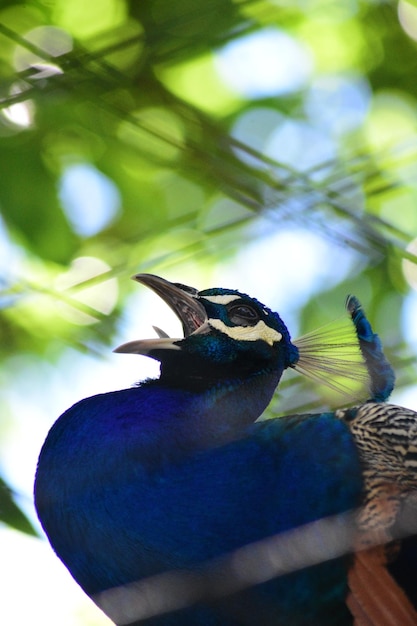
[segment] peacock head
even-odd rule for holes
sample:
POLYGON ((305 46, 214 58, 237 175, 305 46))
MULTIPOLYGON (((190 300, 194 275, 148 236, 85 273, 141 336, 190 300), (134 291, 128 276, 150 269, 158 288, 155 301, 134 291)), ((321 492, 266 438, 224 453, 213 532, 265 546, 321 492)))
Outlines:
POLYGON ((187 376, 198 379, 213 380, 228 377, 244 377, 259 373, 276 371, 280 375, 285 368, 294 366, 298 359, 298 349, 292 342, 287 328, 279 316, 255 299, 232 289, 214 288, 200 291, 182 284, 171 282, 151 274, 138 274, 132 278, 154 290, 174 311, 182 323, 184 338, 172 338, 156 327, 157 338, 129 342, 118 347, 115 352, 142 354, 161 361, 161 378, 174 378, 187 376))

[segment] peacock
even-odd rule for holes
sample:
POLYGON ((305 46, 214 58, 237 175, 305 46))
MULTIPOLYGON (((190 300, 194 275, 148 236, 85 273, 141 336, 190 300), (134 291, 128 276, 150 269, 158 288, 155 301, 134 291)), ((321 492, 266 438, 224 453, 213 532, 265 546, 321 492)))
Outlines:
POLYGON ((35 482, 35 502, 38 516, 51 545, 82 589, 119 626, 310 626, 376 624, 380 626, 417 624, 417 559, 413 533, 417 476, 417 413, 386 403, 394 385, 394 373, 356 297, 347 300, 352 332, 347 339, 326 331, 310 334, 294 342, 280 316, 255 299, 234 289, 214 288, 202 291, 146 273, 133 277, 156 293, 171 307, 182 323, 184 337, 172 338, 156 327, 157 338, 124 343, 115 352, 145 355, 160 362, 160 376, 126 389, 84 399, 65 412, 52 427, 40 453, 35 482), (317 380, 339 388, 347 377, 368 380, 367 397, 356 405, 332 411, 262 419, 285 369, 305 372, 317 380))

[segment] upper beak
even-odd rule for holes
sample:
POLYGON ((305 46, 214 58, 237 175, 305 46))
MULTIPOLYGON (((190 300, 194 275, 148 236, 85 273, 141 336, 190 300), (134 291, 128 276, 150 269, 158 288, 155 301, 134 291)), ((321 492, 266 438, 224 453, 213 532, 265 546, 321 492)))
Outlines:
MULTIPOLYGON (((172 283, 160 277, 150 274, 137 274, 131 278, 149 287, 154 291, 166 302, 179 318, 182 324, 185 337, 200 329, 204 326, 207 321, 207 315, 203 306, 197 298, 198 290, 178 283, 172 283)), ((171 338, 167 336, 157 328, 158 338, 134 341, 123 344, 114 350, 114 352, 121 353, 132 353, 148 355, 155 350, 182 349, 176 344, 184 338, 171 338)))

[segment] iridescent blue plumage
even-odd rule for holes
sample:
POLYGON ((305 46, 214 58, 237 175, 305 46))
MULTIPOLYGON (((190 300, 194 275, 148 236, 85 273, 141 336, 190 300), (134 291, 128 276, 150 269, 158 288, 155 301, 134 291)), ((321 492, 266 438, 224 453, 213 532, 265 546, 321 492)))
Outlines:
MULTIPOLYGON (((48 448, 42 453, 37 502, 44 527, 56 551, 88 595, 177 568, 201 567, 206 561, 245 545, 322 517, 340 513, 357 505, 362 484, 354 445, 344 424, 328 414, 316 419, 295 418, 224 429, 220 434, 199 420, 209 417, 193 394, 168 391, 162 393, 157 405, 150 401, 145 387, 90 398, 71 408, 51 430, 48 448), (184 418, 166 410, 171 405, 188 411, 184 418), (347 482, 341 479, 348 473, 354 477, 347 482)), ((335 615, 341 625, 345 619, 346 565, 343 561, 330 563, 247 590, 223 609, 222 605, 181 612, 169 622, 165 616, 155 623, 236 625, 241 623, 238 608, 243 601, 254 621, 264 600, 274 616, 283 615, 288 624, 332 624, 335 615), (323 605, 317 603, 318 594, 323 598, 323 605)), ((315 541, 326 542, 326 537, 318 532, 315 541)), ((250 577, 251 571, 240 574, 250 577)))
POLYGON ((171 339, 159 330, 159 339, 130 342, 118 351, 143 353, 161 361, 161 377, 130 389, 87 398, 69 409, 53 426, 41 452, 35 486, 36 507, 43 526, 55 550, 82 588, 119 624, 151 624, 157 626, 235 626, 244 625, 327 626, 351 624, 353 619, 346 605, 347 571, 352 558, 345 556, 354 528, 350 511, 361 503, 363 486, 362 463, 348 424, 331 413, 290 417, 256 422, 269 402, 284 370, 298 361, 298 351, 280 317, 255 300, 233 290, 218 289, 201 292, 145 274, 139 279, 160 294, 182 319, 185 338, 171 339), (328 517, 342 539, 342 549, 330 549, 329 526, 317 526, 298 550, 285 543, 286 532, 328 517), (237 561, 240 551, 277 535, 282 538, 279 554, 261 549, 269 574, 259 574, 256 556, 237 561), (190 591, 183 596, 177 579, 164 576, 181 571, 190 574, 190 591), (227 555, 228 561, 213 583, 213 567, 227 555), (293 556, 298 570, 278 577, 274 573, 290 572, 293 556), (325 555, 322 560, 310 557, 318 551, 325 555), (110 591, 115 589, 129 590, 129 594, 110 591))
POLYGON ((354 296, 349 296, 347 300, 346 305, 356 329, 359 345, 370 376, 370 381, 371 400, 383 402, 389 397, 394 387, 395 379, 395 374, 390 364, 384 355, 382 345, 380 339, 376 333, 374 333, 369 322, 365 316, 360 303, 354 296))

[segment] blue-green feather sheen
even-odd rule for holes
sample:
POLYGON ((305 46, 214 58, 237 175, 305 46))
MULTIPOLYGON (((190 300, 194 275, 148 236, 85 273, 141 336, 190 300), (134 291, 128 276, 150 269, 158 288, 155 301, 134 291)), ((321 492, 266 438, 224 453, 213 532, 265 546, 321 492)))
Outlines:
MULTIPOLYGON (((210 400, 202 404, 199 394, 166 389, 155 395, 146 384, 136 388, 97 396, 84 400, 65 413, 52 429, 41 455, 42 474, 38 474, 37 506, 54 548, 79 583, 89 595, 175 568, 190 568, 247 544, 319 518, 340 513, 357 506, 361 490, 361 475, 355 446, 345 425, 330 415, 283 418, 227 429, 220 433, 209 428, 207 423, 210 400)), ((238 595, 249 611, 268 606, 277 621, 264 623, 303 624, 350 624, 344 603, 346 589, 346 563, 339 559, 259 585, 238 595)), ((236 626, 241 623, 214 602, 214 606, 186 610, 148 622, 160 625, 236 626)), ((326 542, 326 536, 315 536, 312 541, 326 542)))
MULTIPOLYGON (((281 343, 282 349, 280 356, 284 368, 291 367, 298 359, 298 349, 291 341, 290 334, 286 325, 277 313, 271 310, 254 298, 235 290, 213 288, 199 292, 199 297, 204 300, 204 305, 209 319, 219 319, 227 326, 232 327, 225 305, 211 302, 206 296, 236 295, 239 299, 233 303, 248 303, 256 307, 260 318, 266 325, 280 333, 282 337, 281 343)), ((187 338, 187 349, 203 354, 217 362, 231 362, 239 354, 251 352, 251 358, 268 359, 273 352, 273 348, 261 340, 256 342, 243 340, 239 341, 223 334, 221 342, 219 341, 220 331, 213 331, 213 335, 205 337, 205 342, 199 337, 193 338, 192 336, 187 338)))
POLYGON ((347 299, 346 306, 350 314, 355 327, 358 338, 361 351, 369 374, 370 384, 371 401, 383 402, 387 400, 393 390, 395 382, 395 374, 390 364, 386 358, 383 352, 382 344, 378 335, 374 333, 370 324, 365 316, 361 305, 357 298, 351 295, 347 299))

